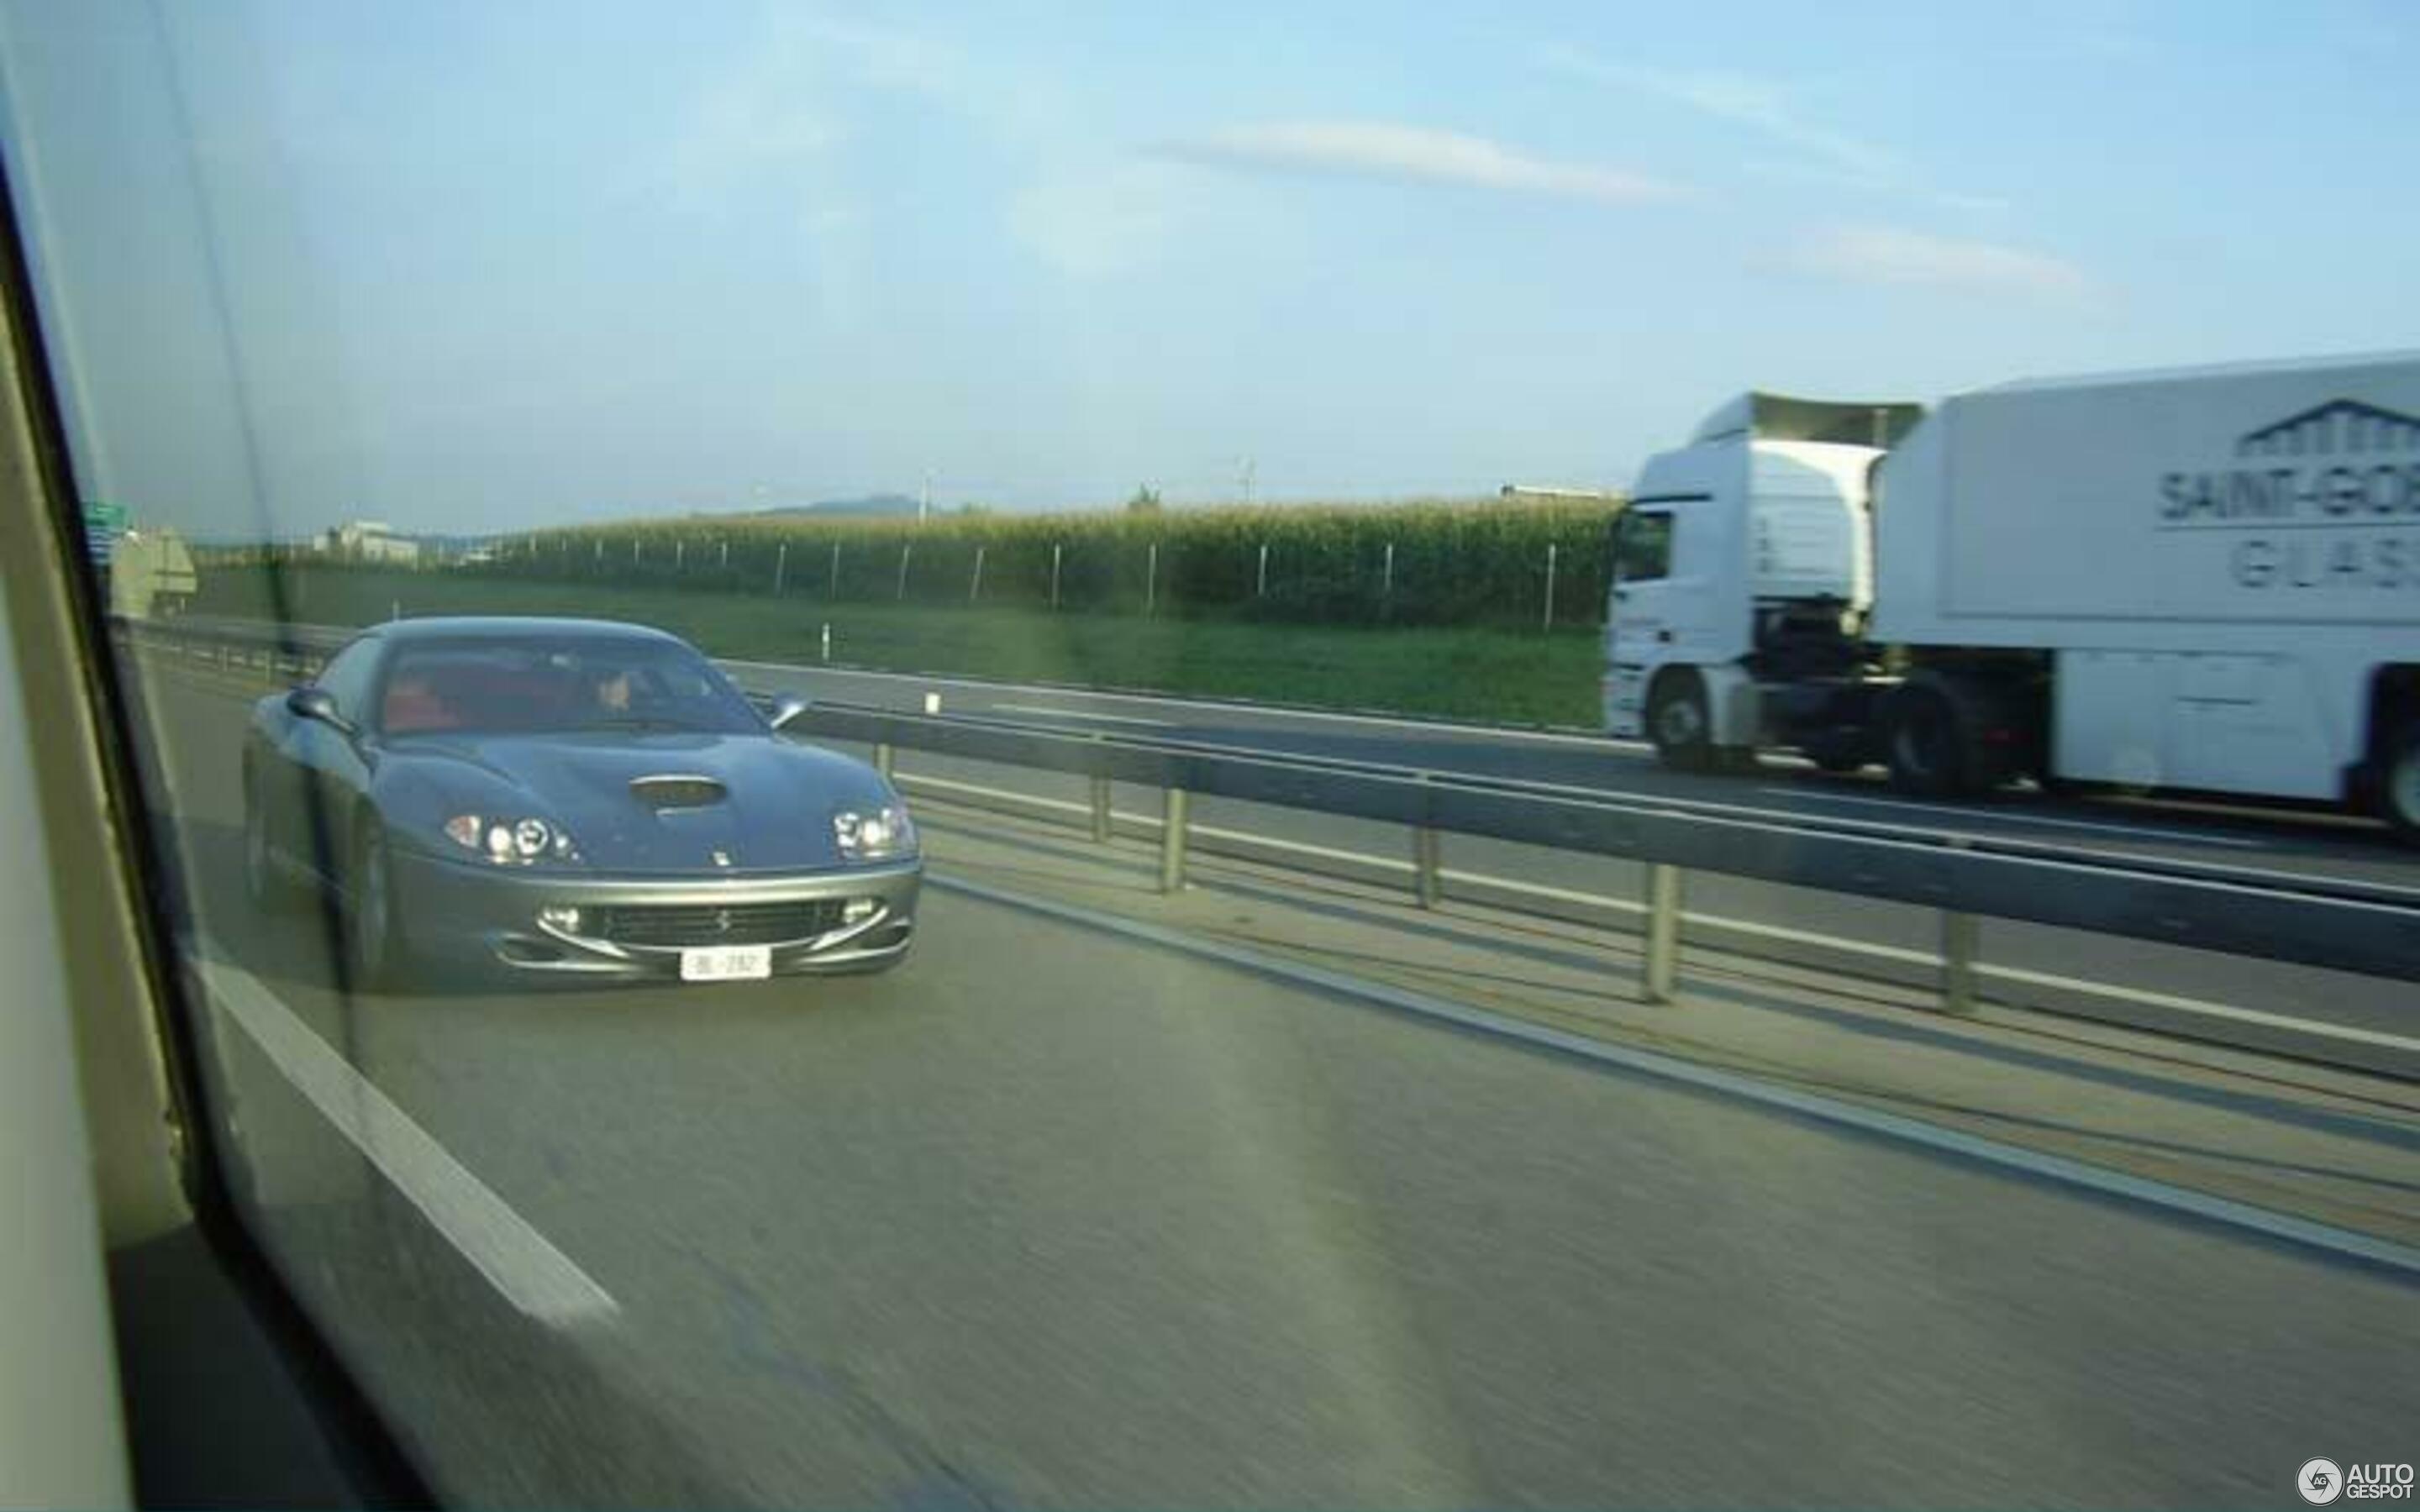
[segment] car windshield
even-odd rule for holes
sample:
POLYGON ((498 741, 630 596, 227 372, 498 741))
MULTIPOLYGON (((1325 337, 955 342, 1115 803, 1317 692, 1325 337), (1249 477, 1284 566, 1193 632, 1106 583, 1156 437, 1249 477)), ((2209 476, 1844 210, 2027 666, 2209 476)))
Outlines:
POLYGON ((596 638, 532 638, 449 639, 406 643, 393 652, 379 696, 378 729, 389 737, 448 733, 468 734, 645 731, 734 733, 763 732, 764 724, 712 664, 684 648, 649 640, 596 638))

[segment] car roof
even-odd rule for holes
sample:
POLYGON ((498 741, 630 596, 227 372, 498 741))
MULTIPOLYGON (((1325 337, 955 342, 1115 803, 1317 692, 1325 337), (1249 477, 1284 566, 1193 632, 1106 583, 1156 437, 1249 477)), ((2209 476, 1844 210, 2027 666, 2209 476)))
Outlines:
POLYGON ((393 644, 419 644, 469 640, 490 640, 522 638, 558 640, 566 639, 634 640, 686 645, 678 637, 650 626, 598 619, 533 616, 443 616, 393 621, 366 628, 363 633, 393 644))

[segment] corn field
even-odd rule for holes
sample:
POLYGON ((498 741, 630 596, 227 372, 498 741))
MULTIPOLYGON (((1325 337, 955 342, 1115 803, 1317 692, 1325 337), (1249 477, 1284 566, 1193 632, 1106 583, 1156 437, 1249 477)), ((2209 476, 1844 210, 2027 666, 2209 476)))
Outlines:
POLYGON ((490 560, 433 569, 502 578, 773 594, 844 603, 898 602, 1341 625, 1581 625, 1602 620, 1611 502, 1268 507, 1026 516, 948 516, 926 521, 715 517, 582 527, 497 538, 490 560))

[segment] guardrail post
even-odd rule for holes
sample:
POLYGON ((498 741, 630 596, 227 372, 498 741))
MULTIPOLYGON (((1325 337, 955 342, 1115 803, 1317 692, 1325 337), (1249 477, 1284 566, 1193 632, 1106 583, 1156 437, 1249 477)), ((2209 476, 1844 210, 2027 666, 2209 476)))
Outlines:
POLYGON ((893 745, 888 741, 876 742, 874 748, 874 765, 887 782, 892 779, 895 765, 895 752, 893 745))
POLYGON ((1676 866, 1655 862, 1648 867, 1646 882, 1646 914, 1640 983, 1643 999, 1654 1003, 1671 1002, 1677 982, 1683 903, 1683 872, 1676 866))
POLYGON ((1185 884, 1187 818, 1189 806, 1188 794, 1184 788, 1171 786, 1165 790, 1164 797, 1159 892, 1171 895, 1180 890, 1185 884))
POLYGON ((1421 821, 1413 829, 1413 859, 1416 901, 1421 909, 1435 909, 1441 900, 1441 845, 1438 831, 1428 823, 1430 773, 1419 774, 1419 781, 1422 790, 1420 810, 1421 821))
POLYGON ((1979 942, 1979 919, 1972 914, 1945 910, 1941 913, 1942 1009, 1951 1014, 1971 1014, 1976 1005, 1976 962, 1979 942))
MULTIPOLYGON (((1105 771, 1095 771, 1090 778, 1090 806, 1091 838, 1095 843, 1107 843, 1112 839, 1112 791, 1110 779, 1105 771)), ((1096 752, 1096 765, 1103 736, 1096 733, 1091 737, 1096 752)))

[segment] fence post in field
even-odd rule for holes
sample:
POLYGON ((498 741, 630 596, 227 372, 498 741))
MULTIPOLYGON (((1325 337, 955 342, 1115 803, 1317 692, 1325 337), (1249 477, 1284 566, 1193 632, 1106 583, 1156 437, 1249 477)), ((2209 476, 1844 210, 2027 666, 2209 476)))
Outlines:
POLYGON ((836 600, 839 592, 841 565, 841 543, 836 539, 831 548, 830 598, 836 600))
POLYGON ((1385 545, 1384 552, 1382 580, 1382 598, 1391 600, 1396 546, 1390 541, 1385 545))
POLYGON ((1049 605, 1052 609, 1057 609, 1060 603, 1061 566, 1063 545, 1055 542, 1052 550, 1049 605))
POLYGON ((982 545, 978 545, 974 559, 970 588, 969 601, 971 606, 978 600, 981 587, 986 548, 982 545))
POLYGON ((720 559, 719 565, 721 570, 727 571, 729 566, 729 543, 726 537, 720 544, 720 559))
POLYGON ((685 566, 685 551, 686 542, 684 537, 675 541, 675 570, 676 574, 682 571, 685 566))
POLYGON ((897 578, 895 600, 904 601, 908 571, 912 543, 904 543, 902 548, 897 578))
POLYGON ((773 592, 777 596, 782 593, 786 564, 787 542, 778 544, 776 569, 773 580, 773 592))
POLYGON ((1556 543, 1550 542, 1547 547, 1544 621, 1544 629, 1550 632, 1554 620, 1556 575, 1558 548, 1556 543))
POLYGON ((1155 541, 1148 547, 1146 587, 1146 619, 1152 617, 1156 608, 1156 587, 1158 543, 1155 541))
POLYGON ((1259 548, 1255 597, 1265 597, 1266 588, 1269 547, 1264 541, 1259 548))
POLYGON ((641 557, 641 540, 637 537, 633 537, 631 544, 631 560, 634 566, 639 563, 641 557))
POLYGON ((596 540, 594 556, 597 563, 602 564, 604 554, 604 543, 601 536, 596 540))

